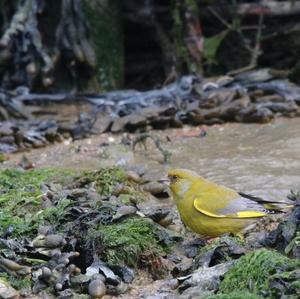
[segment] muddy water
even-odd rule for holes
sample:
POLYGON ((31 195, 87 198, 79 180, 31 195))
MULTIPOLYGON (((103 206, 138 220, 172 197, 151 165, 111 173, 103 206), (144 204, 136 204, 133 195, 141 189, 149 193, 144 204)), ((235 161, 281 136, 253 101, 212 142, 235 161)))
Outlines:
MULTIPOLYGON (((177 129, 162 131, 153 131, 150 135, 161 138, 163 147, 172 153, 170 164, 161 164, 162 156, 149 139, 147 143, 147 150, 140 146, 133 152, 130 147, 119 143, 125 135, 105 135, 92 137, 84 140, 73 142, 68 141, 45 148, 33 150, 25 155, 35 163, 37 167, 61 167, 83 169, 95 169, 102 166, 115 165, 122 165, 144 167, 146 171, 146 175, 152 178, 159 178, 170 168, 177 167, 193 169, 203 176, 217 182, 236 189, 278 200, 287 195, 290 189, 300 189, 300 118, 296 119, 277 119, 274 123, 261 125, 257 124, 229 124, 204 127, 177 129), (208 134, 204 137, 200 137, 200 133, 204 129, 208 134), (107 142, 107 146, 102 145, 107 142)), ((4 163, 2 167, 12 166, 17 164, 23 154, 19 153, 9 156, 10 160, 4 163)), ((128 137, 134 139, 134 134, 128 137)))

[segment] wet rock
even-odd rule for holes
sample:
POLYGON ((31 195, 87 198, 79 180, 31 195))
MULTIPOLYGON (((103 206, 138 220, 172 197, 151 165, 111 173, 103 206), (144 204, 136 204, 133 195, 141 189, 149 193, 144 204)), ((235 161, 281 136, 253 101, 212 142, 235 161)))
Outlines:
POLYGON ((27 266, 20 265, 19 263, 14 262, 14 261, 0 256, 0 269, 2 269, 11 274, 16 276, 17 275, 26 276, 26 275, 31 273, 31 268, 27 266))
POLYGON ((137 208, 133 206, 124 205, 117 209, 116 213, 113 217, 113 221, 115 221, 127 216, 130 216, 136 214, 137 208))
POLYGON ((211 267, 201 267, 191 274, 187 276, 178 278, 180 284, 179 291, 183 293, 177 297, 181 299, 186 299, 200 297, 206 295, 211 294, 217 290, 225 273, 232 267, 234 263, 233 260, 225 263, 211 267))
POLYGON ((213 266, 228 260, 229 259, 237 259, 246 253, 249 249, 244 245, 242 245, 242 242, 237 238, 226 237, 222 237, 214 243, 201 248, 199 255, 195 259, 195 266, 199 267, 200 266, 213 266))
POLYGON ((63 236, 54 234, 52 234, 45 236, 46 235, 41 235, 35 238, 32 243, 34 247, 39 248, 39 247, 52 249, 54 248, 58 248, 62 247, 66 245, 66 241, 63 236))
POLYGON ((5 281, 0 278, 0 299, 16 299, 20 298, 20 295, 18 291, 17 291, 12 287, 5 281))
POLYGON ((122 117, 118 118, 114 121, 112 126, 111 128, 111 132, 119 132, 124 130, 125 129, 129 129, 129 131, 133 131, 137 128, 145 127, 147 125, 147 121, 146 117, 140 114, 140 115, 134 114, 136 115, 129 115, 122 117))
POLYGON ((108 283, 113 285, 116 286, 120 283, 120 279, 109 267, 105 265, 106 264, 97 258, 94 258, 94 260, 92 264, 86 270, 86 275, 91 276, 100 273, 104 276, 107 282, 108 283))
POLYGON ((130 181, 132 181, 136 183, 140 183, 142 180, 141 176, 136 172, 128 170, 127 172, 126 170, 127 179, 130 181))
POLYGON ((168 227, 173 221, 173 218, 171 214, 169 212, 169 214, 165 216, 165 217, 158 221, 158 225, 159 224, 164 227, 168 227))
POLYGON ((128 289, 128 285, 121 281, 118 285, 114 286, 115 285, 107 285, 107 292, 108 294, 116 296, 126 293, 126 292, 128 289))
POLYGON ((160 202, 154 199, 150 199, 150 200, 143 202, 137 204, 137 209, 141 212, 146 216, 152 219, 153 221, 158 222, 165 218, 170 212, 170 207, 168 207, 166 203, 160 202))
POLYGON ((134 280, 135 276, 134 270, 126 266, 115 266, 111 267, 115 274, 116 274, 121 277, 122 280, 126 283, 130 283, 134 280))
POLYGON ((194 238, 191 240, 185 240, 182 245, 183 248, 185 253, 188 258, 194 258, 199 252, 200 248, 204 246, 205 245, 205 241, 203 239, 199 238, 194 238))
POLYGON ((92 280, 89 284, 88 288, 88 292, 92 299, 93 298, 102 298, 106 293, 106 287, 102 280, 96 279, 97 280, 92 280))
POLYGON ((78 287, 82 288, 83 286, 87 286, 90 281, 91 281, 91 277, 87 275, 81 274, 73 276, 70 279, 71 285, 76 288, 77 287, 78 287))
POLYGON ((171 273, 174 277, 187 275, 191 270, 193 265, 193 259, 184 257, 179 263, 175 265, 175 266, 171 272, 171 273))
POLYGON ((155 196, 159 198, 165 198, 169 197, 167 189, 165 185, 161 183, 157 182, 150 182, 148 183, 143 185, 143 190, 150 193, 155 196))
POLYGON ((273 248, 291 255, 295 257, 300 257, 300 249, 298 245, 299 236, 300 222, 300 192, 297 193, 292 193, 288 198, 295 200, 295 205, 291 213, 286 220, 280 223, 278 227, 267 235, 265 239, 261 241, 261 245, 273 248))

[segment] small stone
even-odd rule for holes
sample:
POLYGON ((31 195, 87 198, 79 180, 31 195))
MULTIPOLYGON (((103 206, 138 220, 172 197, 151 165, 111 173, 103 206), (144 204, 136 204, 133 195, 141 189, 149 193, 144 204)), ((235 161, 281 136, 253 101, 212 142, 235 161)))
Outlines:
POLYGON ((91 280, 95 280, 99 279, 103 281, 105 284, 106 279, 105 276, 99 273, 96 273, 92 275, 91 280))
POLYGON ((172 223, 173 219, 171 215, 169 213, 167 216, 162 219, 158 222, 161 226, 166 227, 170 225, 172 223))
POLYGON ((116 214, 113 216, 113 220, 117 220, 125 216, 129 216, 135 214, 137 210, 134 206, 131 206, 125 205, 118 208, 116 214))
POLYGON ((80 275, 72 276, 70 280, 72 285, 76 286, 80 285, 84 285, 90 282, 91 281, 91 277, 87 275, 82 274, 78 274, 80 275))
POLYGON ((97 279, 92 281, 91 281, 88 287, 88 292, 92 299, 93 298, 102 298, 106 293, 106 287, 103 281, 99 279, 97 279))
POLYGON ((140 183, 142 179, 140 175, 137 173, 133 171, 128 171, 126 172, 127 178, 130 182, 131 181, 138 183, 140 183))
POLYGON ((162 197, 168 197, 168 193, 165 185, 158 182, 150 182, 144 185, 143 186, 143 190, 150 193, 155 196, 162 197))
POLYGON ((18 299, 20 296, 19 292, 14 289, 14 288, 9 285, 9 283, 1 279, 0 280, 0 299, 18 299))

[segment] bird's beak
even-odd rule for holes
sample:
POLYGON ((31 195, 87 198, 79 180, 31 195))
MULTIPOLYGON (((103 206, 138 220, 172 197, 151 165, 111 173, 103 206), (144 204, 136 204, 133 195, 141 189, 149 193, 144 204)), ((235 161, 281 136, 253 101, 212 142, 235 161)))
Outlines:
POLYGON ((171 181, 170 180, 168 177, 163 177, 159 179, 158 182, 162 183, 168 186, 170 186, 171 181))

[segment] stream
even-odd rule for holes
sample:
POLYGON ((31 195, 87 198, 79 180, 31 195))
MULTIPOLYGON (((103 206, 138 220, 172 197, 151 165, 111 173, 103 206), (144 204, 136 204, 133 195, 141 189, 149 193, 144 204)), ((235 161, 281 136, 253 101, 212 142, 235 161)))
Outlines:
MULTIPOLYGON (((266 197, 273 200, 280 200, 285 197, 291 189, 299 189, 300 179, 300 137, 299 133, 300 123, 300 118, 288 119, 278 118, 274 122, 266 124, 252 124, 230 123, 219 125, 195 127, 184 127, 184 129, 170 129, 162 131, 150 131, 151 135, 160 139, 163 147, 171 153, 170 163, 161 163, 162 156, 150 139, 146 141, 147 151, 139 144, 133 152, 131 147, 121 142, 135 139, 135 134, 104 134, 73 142, 68 140, 45 148, 35 149, 25 153, 29 160, 33 162, 37 168, 48 167, 54 167, 84 169, 95 169, 105 166, 119 165, 131 168, 144 168, 146 176, 152 179, 157 179, 164 175, 169 168, 186 168, 194 170, 204 177, 237 190, 266 197), (206 132, 206 136, 200 137, 201 132, 206 132)), ((9 160, 2 164, 1 168, 16 166, 24 153, 18 153, 9 155, 9 160)))

